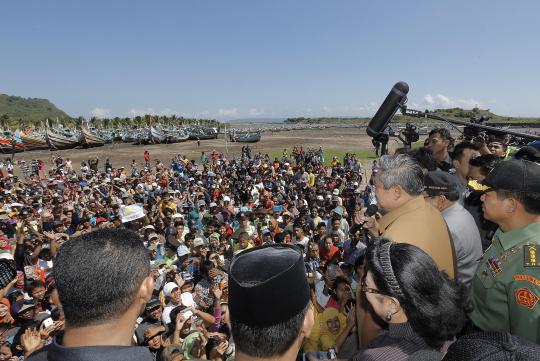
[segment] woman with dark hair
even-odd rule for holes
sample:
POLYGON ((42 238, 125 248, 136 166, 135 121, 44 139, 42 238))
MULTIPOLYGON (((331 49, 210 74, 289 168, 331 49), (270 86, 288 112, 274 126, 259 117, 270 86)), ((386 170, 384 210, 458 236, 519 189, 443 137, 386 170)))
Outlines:
POLYGON ((388 324, 388 330, 382 332, 354 357, 353 360, 406 360, 416 353, 433 353, 433 360, 442 358, 441 350, 446 343, 462 330, 466 319, 465 310, 468 306, 464 288, 453 281, 443 272, 439 271, 434 261, 426 253, 416 246, 404 243, 395 243, 386 239, 381 239, 368 246, 366 257, 366 274, 361 286, 366 299, 374 313, 388 324))

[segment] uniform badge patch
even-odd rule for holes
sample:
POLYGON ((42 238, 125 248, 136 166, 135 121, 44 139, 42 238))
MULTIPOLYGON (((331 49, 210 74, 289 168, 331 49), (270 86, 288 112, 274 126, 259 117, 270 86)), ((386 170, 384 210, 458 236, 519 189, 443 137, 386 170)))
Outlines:
POLYGON ((529 282, 537 286, 540 286, 540 280, 532 276, 523 274, 515 274, 513 278, 515 282, 516 281, 524 281, 529 282))
POLYGON ((534 244, 531 244, 523 246, 524 254, 524 267, 540 267, 540 246, 534 244))
POLYGON ((521 305, 529 309, 533 309, 537 303, 539 299, 539 297, 537 296, 531 291, 526 287, 522 287, 515 290, 515 293, 516 303, 521 305))
POLYGON ((487 262, 486 263, 493 276, 493 277, 497 277, 502 271, 501 263, 499 259, 494 257, 489 257, 487 262))

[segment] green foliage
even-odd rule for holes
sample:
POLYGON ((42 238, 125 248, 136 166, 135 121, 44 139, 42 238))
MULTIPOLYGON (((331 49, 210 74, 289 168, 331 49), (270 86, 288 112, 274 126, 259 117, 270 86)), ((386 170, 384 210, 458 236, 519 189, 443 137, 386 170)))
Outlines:
POLYGON ((71 117, 58 108, 47 99, 30 98, 26 98, 15 96, 11 96, 4 94, 0 94, 0 115, 5 116, 2 124, 8 126, 24 126, 36 122, 43 122, 46 118, 53 119, 68 119, 71 117))
POLYGON ((47 99, 25 98, 0 94, 0 127, 3 129, 25 129, 30 127, 37 128, 44 128, 47 118, 51 125, 61 124, 62 126, 79 129, 88 123, 92 127, 105 129, 136 128, 149 126, 151 124, 160 124, 165 127, 198 124, 209 127, 221 128, 221 123, 215 120, 209 119, 195 119, 179 117, 175 115, 169 116, 156 116, 147 114, 142 117, 138 116, 131 118, 126 117, 122 118, 118 117, 101 119, 93 117, 88 121, 83 117, 73 118, 58 108, 47 99))
POLYGON ((346 118, 344 117, 327 117, 311 118, 299 117, 297 118, 288 118, 283 122, 294 124, 298 123, 307 124, 320 124, 329 123, 333 124, 337 123, 344 124, 355 124, 360 122, 367 124, 371 118, 363 117, 346 118))
MULTIPOLYGON (((489 116, 489 123, 516 124, 536 123, 540 121, 540 118, 511 117, 498 115, 493 113, 488 109, 484 110, 475 107, 475 108, 468 110, 460 108, 438 109, 429 112, 442 116, 464 121, 468 121, 473 117, 479 117, 483 115, 489 116)), ((367 125, 371 118, 365 117, 351 118, 335 117, 311 118, 300 117, 296 118, 289 118, 284 121, 286 123, 319 124, 327 123, 328 124, 350 124, 367 125)), ((423 118, 419 118, 397 115, 393 118, 393 122, 413 122, 417 123, 422 122, 433 122, 433 120, 423 118)))
MULTIPOLYGON (((357 148, 355 149, 329 149, 331 148, 323 150, 325 166, 330 166, 333 157, 336 156, 341 163, 346 153, 351 153, 355 154, 356 158, 363 160, 368 160, 377 159, 374 150, 369 150, 357 148)), ((276 158, 282 160, 283 148, 279 149, 270 148, 263 151, 262 150, 263 154, 268 154, 272 161, 276 158)), ((292 148, 287 148, 288 155, 290 155, 292 148)))

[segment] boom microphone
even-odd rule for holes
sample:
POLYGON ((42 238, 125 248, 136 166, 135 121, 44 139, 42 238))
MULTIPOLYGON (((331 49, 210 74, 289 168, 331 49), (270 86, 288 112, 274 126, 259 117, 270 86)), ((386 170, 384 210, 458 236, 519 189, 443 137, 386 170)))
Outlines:
POLYGON ((384 131, 400 106, 404 101, 409 90, 408 84, 402 81, 396 83, 370 122, 366 130, 369 136, 374 137, 378 135, 384 131))

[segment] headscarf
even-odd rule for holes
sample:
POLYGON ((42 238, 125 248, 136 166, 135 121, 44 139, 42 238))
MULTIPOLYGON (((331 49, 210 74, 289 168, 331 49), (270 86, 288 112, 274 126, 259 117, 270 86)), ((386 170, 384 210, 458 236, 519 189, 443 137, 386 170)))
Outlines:
POLYGON ((195 343, 199 340, 199 336, 200 336, 199 332, 193 332, 186 336, 183 343, 184 358, 187 360, 198 358, 198 355, 193 355, 192 352, 193 347, 195 343))
POLYGON ((337 338, 346 327, 346 317, 335 308, 330 307, 325 309, 323 313, 320 315, 320 319, 321 333, 319 342, 320 350, 327 350, 333 347, 337 338), (338 332, 335 334, 331 333, 328 327, 327 322, 337 317, 338 318, 340 325, 338 332))

